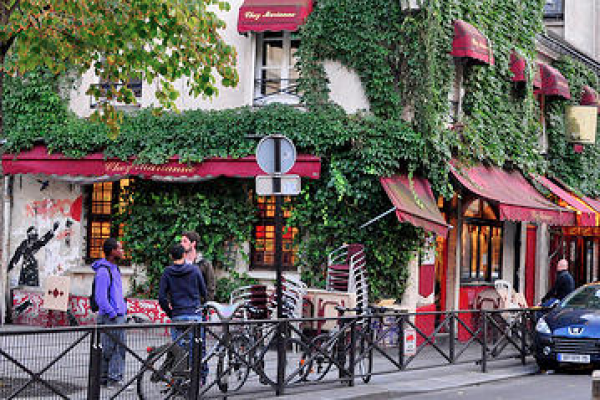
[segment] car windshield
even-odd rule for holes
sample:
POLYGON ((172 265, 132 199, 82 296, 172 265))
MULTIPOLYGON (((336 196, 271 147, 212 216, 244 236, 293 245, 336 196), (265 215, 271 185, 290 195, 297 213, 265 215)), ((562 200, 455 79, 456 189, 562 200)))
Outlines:
POLYGON ((580 288, 572 293, 564 300, 562 304, 562 308, 587 309, 600 310, 600 285, 593 285, 580 288))

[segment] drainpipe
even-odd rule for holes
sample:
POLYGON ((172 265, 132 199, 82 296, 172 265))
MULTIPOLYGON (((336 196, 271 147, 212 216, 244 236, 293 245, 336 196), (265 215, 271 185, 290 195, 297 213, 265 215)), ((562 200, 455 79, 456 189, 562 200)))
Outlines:
POLYGON ((12 190, 13 176, 6 176, 5 174, 3 189, 3 224, 2 247, 2 258, 0 272, 0 286, 2 294, 0 297, 0 326, 4 325, 7 313, 11 308, 11 299, 8 278, 9 247, 10 243, 11 217, 12 190))

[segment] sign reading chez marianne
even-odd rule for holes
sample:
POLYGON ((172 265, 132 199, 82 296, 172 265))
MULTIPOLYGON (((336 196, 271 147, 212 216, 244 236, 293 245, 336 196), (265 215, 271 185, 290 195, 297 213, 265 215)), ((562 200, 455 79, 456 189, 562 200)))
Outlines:
POLYGON ((270 31, 296 31, 304 22, 312 9, 312 0, 245 0, 239 11, 238 30, 241 33, 249 32, 253 31, 257 32, 270 31))
POLYGON ((181 164, 172 162, 165 164, 161 164, 157 165, 153 164, 134 164, 129 162, 119 161, 109 161, 105 163, 106 173, 109 175, 118 174, 122 174, 126 175, 130 174, 135 175, 142 175, 146 174, 155 175, 177 175, 175 176, 183 175, 185 176, 194 174, 196 168, 191 165, 181 164))
POLYGON ((245 19, 256 21, 258 22, 262 20, 272 20, 277 19, 279 20, 292 19, 292 20, 296 18, 297 14, 296 10, 284 11, 274 11, 268 10, 264 11, 258 10, 251 11, 247 11, 243 14, 245 19))

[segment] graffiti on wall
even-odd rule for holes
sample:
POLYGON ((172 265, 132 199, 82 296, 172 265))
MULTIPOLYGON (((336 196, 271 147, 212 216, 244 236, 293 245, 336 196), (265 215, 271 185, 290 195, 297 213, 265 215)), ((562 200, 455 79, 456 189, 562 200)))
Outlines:
POLYGON ((24 216, 20 225, 22 230, 26 228, 25 237, 14 251, 8 265, 8 271, 14 271, 11 280, 11 286, 41 286, 46 276, 61 275, 67 270, 66 265, 76 262, 79 250, 73 246, 74 235, 79 231, 82 212, 82 196, 75 198, 57 198, 31 199, 27 201, 22 209, 24 216))
POLYGON ((48 231, 40 238, 36 226, 30 226, 27 230, 27 235, 26 239, 22 241, 9 261, 8 268, 9 273, 21 261, 21 267, 19 277, 19 286, 39 286, 39 271, 38 262, 35 256, 37 252, 47 244, 54 236, 56 231, 60 226, 59 222, 55 222, 52 229, 48 231))
POLYGON ((51 199, 35 200, 30 202, 26 205, 25 214, 26 217, 39 217, 47 219, 53 219, 59 217, 70 218, 80 223, 82 206, 82 198, 81 196, 76 199, 51 199))

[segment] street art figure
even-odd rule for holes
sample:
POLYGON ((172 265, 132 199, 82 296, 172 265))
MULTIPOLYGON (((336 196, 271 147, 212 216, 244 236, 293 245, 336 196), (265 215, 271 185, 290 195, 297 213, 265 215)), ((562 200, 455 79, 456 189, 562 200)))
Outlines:
POLYGON ((19 286, 39 286, 39 279, 38 262, 34 255, 53 238, 60 224, 59 222, 54 222, 53 229, 45 233, 43 237, 39 238, 37 227, 32 226, 27 229, 27 237, 17 248, 8 265, 9 273, 22 258, 22 263, 19 280, 19 286))

